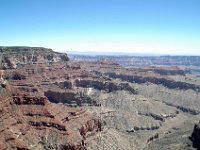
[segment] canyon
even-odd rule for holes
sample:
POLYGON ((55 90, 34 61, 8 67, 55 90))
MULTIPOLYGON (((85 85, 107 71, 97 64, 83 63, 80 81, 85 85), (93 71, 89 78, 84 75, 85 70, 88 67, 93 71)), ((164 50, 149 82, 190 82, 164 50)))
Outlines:
POLYGON ((200 115, 200 76, 197 71, 199 66, 199 57, 185 58, 171 58, 161 57, 170 60, 168 63, 161 64, 160 57, 152 58, 150 63, 148 58, 141 57, 140 62, 132 57, 108 57, 92 57, 92 62, 90 57, 73 55, 69 56, 65 53, 54 52, 53 50, 39 47, 0 47, 0 78, 0 141, 1 149, 34 150, 48 150, 52 149, 65 150, 112 150, 139 150, 143 149, 147 150, 164 149, 192 149, 199 148, 199 127, 198 123, 200 115), (131 60, 132 63, 126 62, 133 65, 125 65, 125 60, 131 60))

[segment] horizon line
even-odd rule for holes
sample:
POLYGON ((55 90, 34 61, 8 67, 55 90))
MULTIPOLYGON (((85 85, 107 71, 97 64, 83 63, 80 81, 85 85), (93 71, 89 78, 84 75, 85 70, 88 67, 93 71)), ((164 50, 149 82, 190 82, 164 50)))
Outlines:
POLYGON ((106 52, 104 51, 100 52, 89 50, 63 50, 63 48, 60 49, 54 48, 43 46, 28 46, 22 45, 24 46, 20 45, 22 46, 0 46, 0 48, 5 47, 16 47, 20 48, 18 47, 26 48, 24 47, 33 48, 42 48, 51 49, 56 52, 66 53, 72 55, 88 55, 93 56, 91 55, 101 56, 105 55, 110 56, 114 56, 118 55, 125 56, 154 56, 152 57, 158 56, 156 57, 163 56, 184 56, 193 57, 197 56, 195 57, 200 57, 200 54, 177 54, 173 53, 175 54, 163 53, 164 54, 160 53, 147 53, 143 52, 145 53, 139 52, 129 52, 131 51, 125 52, 127 51, 122 52, 112 51, 114 52, 110 51, 106 52))

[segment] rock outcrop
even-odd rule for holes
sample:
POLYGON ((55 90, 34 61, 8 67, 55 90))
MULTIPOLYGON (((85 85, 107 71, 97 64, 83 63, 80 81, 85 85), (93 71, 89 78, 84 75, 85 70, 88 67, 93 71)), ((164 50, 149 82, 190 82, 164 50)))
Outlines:
POLYGON ((18 105, 45 105, 46 101, 47 103, 47 98, 45 97, 33 97, 24 95, 22 96, 14 96, 13 98, 13 102, 18 105))
POLYGON ((73 83, 76 78, 92 76, 89 72, 83 71, 69 63, 69 59, 67 54, 58 53, 54 52, 50 49, 41 48, 19 47, 1 47, 1 65, 0 84, 0 120, 0 143, 1 149, 16 149, 20 150, 43 149, 56 149, 60 150, 64 149, 73 150, 86 150, 86 140, 97 133, 102 131, 101 121, 98 117, 93 115, 83 108, 76 108, 67 106, 62 104, 57 104, 61 102, 64 103, 68 102, 72 104, 74 100, 80 107, 83 101, 87 101, 87 103, 94 103, 90 97, 86 97, 77 90, 73 83))
POLYGON ((192 140, 193 144, 194 147, 198 149, 200 149, 200 122, 197 124, 195 124, 192 135, 191 135, 190 139, 192 140))
POLYGON ((93 116, 85 110, 81 108, 72 108, 58 104, 54 104, 50 103, 46 97, 29 96, 25 95, 20 96, 20 93, 17 93, 18 96, 13 96, 7 88, 7 94, 1 100, 1 105, 2 107, 0 112, 1 124, 0 130, 1 140, 4 144, 1 146, 10 149, 31 149, 33 148, 38 149, 42 146, 44 150, 46 146, 52 149, 62 149, 63 147, 70 150, 74 150, 85 149, 85 141, 88 137, 93 136, 98 132, 102 131, 101 122, 98 117, 93 116), (51 139, 51 137, 55 137, 55 139, 51 139), (40 142, 42 145, 38 145, 40 142), (67 117, 63 117, 67 115, 68 113, 67 117), (31 145, 29 141, 31 141, 31 145))
POLYGON ((62 61, 69 61, 67 54, 59 53, 53 51, 53 50, 45 48, 39 47, 0 47, 2 57, 1 58, 1 67, 4 69, 12 68, 13 69, 24 65, 28 63, 42 63, 46 62, 48 63, 62 61))
POLYGON ((119 90, 125 90, 130 92, 134 94, 136 94, 136 91, 127 83, 122 83, 118 84, 114 82, 105 80, 104 81, 100 80, 88 79, 83 79, 79 80, 75 80, 75 83, 77 87, 81 87, 88 88, 92 87, 92 88, 100 90, 104 90, 108 92, 113 92, 119 90))
POLYGON ((173 79, 165 78, 158 76, 153 76, 134 74, 136 75, 124 74, 117 74, 114 72, 110 72, 105 74, 112 78, 119 78, 125 81, 131 82, 134 83, 139 83, 137 84, 145 83, 149 82, 155 84, 161 84, 166 87, 172 89, 177 89, 186 90, 191 89, 195 91, 200 91, 200 86, 193 84, 188 83, 179 81, 174 81, 173 79))

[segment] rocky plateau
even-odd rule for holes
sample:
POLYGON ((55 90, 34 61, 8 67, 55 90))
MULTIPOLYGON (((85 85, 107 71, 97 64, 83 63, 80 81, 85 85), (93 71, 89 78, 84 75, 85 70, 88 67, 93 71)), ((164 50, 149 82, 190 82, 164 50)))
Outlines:
MULTIPOLYGON (((191 149, 200 148, 200 132, 198 123, 200 115, 200 76, 188 70, 188 66, 183 68, 185 57, 182 64, 176 61, 174 66, 170 66, 174 61, 171 57, 169 66, 158 66, 140 65, 134 64, 140 67, 125 67, 118 62, 110 59, 91 61, 69 59, 68 55, 64 53, 59 53, 49 49, 37 47, 0 47, 0 136, 0 146, 2 150, 87 150, 130 150, 181 149, 191 149)), ((153 57, 152 62, 158 63, 158 57, 153 62, 153 57)))

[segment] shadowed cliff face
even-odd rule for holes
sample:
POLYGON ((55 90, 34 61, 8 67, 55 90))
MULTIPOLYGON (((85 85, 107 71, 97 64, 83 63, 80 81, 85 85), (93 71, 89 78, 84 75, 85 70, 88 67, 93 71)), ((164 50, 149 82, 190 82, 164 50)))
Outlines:
POLYGON ((195 124, 192 134, 190 138, 192 140, 193 144, 194 147, 198 149, 200 149, 200 122, 197 124, 195 124))
MULTIPOLYGON (((154 143, 168 147, 172 146, 173 142, 169 142, 162 143, 166 136, 172 137, 177 134, 181 142, 182 136, 187 136, 192 130, 185 133, 181 128, 187 126, 187 122, 193 123, 199 116, 200 109, 199 94, 200 79, 186 72, 178 67, 165 67, 125 68, 114 62, 109 61, 93 62, 78 62, 69 60, 67 54, 57 53, 49 49, 41 48, 15 47, 1 47, 1 64, 2 68, 0 78, 1 105, 0 110, 1 120, 0 125, 1 147, 5 149, 67 149, 71 150, 100 149, 108 150, 113 149, 127 150, 138 149, 154 149, 154 143)), ((180 144, 175 148, 176 149, 180 148, 180 144)))
POLYGON ((146 75, 144 76, 136 75, 122 74, 108 73, 105 75, 107 75, 112 78, 119 78, 121 79, 129 82, 136 83, 140 84, 149 82, 155 84, 163 84, 161 85, 168 87, 166 88, 174 89, 178 89, 176 88, 180 89, 185 90, 191 89, 195 91, 200 91, 200 86, 198 85, 187 83, 185 82, 175 81, 169 78, 162 77, 158 76, 150 76, 146 75))

